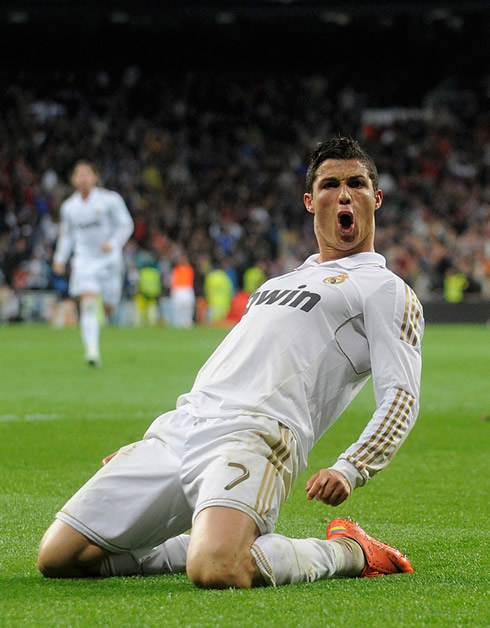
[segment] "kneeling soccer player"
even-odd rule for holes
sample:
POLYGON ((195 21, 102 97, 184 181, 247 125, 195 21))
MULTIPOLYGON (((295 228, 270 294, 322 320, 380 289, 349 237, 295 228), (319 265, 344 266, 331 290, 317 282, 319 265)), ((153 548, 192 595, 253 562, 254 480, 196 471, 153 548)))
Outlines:
POLYGON ((314 152, 307 173, 304 199, 307 210, 312 213, 319 250, 291 273, 270 279, 251 295, 243 317, 200 370, 191 391, 179 397, 176 409, 155 419, 141 441, 123 447, 62 508, 41 541, 37 566, 47 577, 75 577, 186 572, 193 583, 202 587, 244 587, 302 582, 334 576, 374 576, 413 571, 409 561, 397 550, 368 536, 358 525, 344 518, 330 522, 326 539, 291 539, 274 533, 275 522, 299 472, 306 468, 308 452, 342 413, 372 374, 376 408, 357 440, 342 453, 332 467, 320 469, 306 483, 306 497, 335 507, 387 465, 412 429, 418 413, 421 369, 422 307, 412 290, 386 267, 385 259, 374 251, 375 213, 383 201, 374 163, 357 142, 349 138, 337 138, 321 143, 314 152))

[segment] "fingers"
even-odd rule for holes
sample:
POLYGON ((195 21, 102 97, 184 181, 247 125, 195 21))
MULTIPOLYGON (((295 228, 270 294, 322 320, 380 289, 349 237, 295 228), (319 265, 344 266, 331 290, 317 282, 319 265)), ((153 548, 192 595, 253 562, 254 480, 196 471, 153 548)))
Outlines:
MULTIPOLYGON (((339 483, 331 488, 330 492, 324 493, 322 496, 322 500, 324 503, 334 507, 339 505, 346 500, 349 495, 344 486, 339 483)), ((328 485, 326 488, 329 489, 328 485)))
POLYGON ((103 458, 102 463, 103 467, 104 466, 118 453, 118 450, 103 458))
POLYGON ((323 469, 312 476, 308 481, 306 485, 307 498, 310 500, 315 499, 331 506, 337 506, 344 502, 350 494, 351 490, 350 484, 344 476, 340 472, 329 469, 323 469))
POLYGON ((312 476, 307 482, 306 486, 307 498, 310 500, 314 498, 318 492, 318 491, 322 489, 325 484, 319 481, 319 477, 320 473, 318 472, 312 476))

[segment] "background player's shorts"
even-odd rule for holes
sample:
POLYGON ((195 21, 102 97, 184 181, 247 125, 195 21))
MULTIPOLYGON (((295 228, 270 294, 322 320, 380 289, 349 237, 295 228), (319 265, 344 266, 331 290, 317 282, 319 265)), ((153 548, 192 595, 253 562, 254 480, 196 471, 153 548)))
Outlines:
POLYGON ((119 302, 121 297, 123 278, 123 273, 121 265, 117 263, 86 263, 74 263, 70 277, 69 288, 69 294, 73 297, 77 297, 84 293, 94 293, 100 295, 105 304, 115 307, 119 302))
POLYGON ((231 507, 246 513, 256 522, 261 534, 272 532, 281 506, 287 498, 297 476, 298 468, 296 441, 290 430, 276 421, 262 417, 239 416, 232 419, 196 419, 182 410, 176 410, 161 416, 152 425, 143 440, 122 448, 119 453, 67 502, 57 516, 99 545, 114 552, 154 546, 191 528, 193 519, 204 509, 211 506, 231 507))

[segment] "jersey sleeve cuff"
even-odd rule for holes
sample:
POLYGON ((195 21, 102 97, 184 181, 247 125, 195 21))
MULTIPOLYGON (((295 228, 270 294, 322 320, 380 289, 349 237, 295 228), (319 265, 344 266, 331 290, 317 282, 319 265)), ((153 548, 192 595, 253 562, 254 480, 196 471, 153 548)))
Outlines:
POLYGON ((331 468, 342 473, 346 477, 349 482, 351 486, 352 490, 360 486, 363 486, 366 482, 365 478, 361 474, 356 468, 356 467, 346 460, 344 459, 339 459, 331 468))

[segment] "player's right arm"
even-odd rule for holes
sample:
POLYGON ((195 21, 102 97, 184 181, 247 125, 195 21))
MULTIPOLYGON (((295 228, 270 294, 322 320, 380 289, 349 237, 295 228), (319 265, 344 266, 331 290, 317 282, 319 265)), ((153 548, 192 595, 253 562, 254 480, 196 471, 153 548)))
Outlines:
POLYGON ((65 272, 66 264, 72 252, 74 243, 73 229, 67 208, 65 204, 62 204, 60 213, 61 217, 60 224, 60 230, 54 255, 52 267, 54 272, 58 274, 62 274, 65 272))

